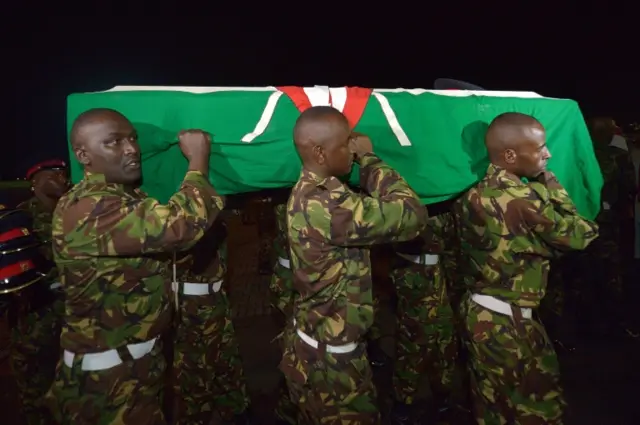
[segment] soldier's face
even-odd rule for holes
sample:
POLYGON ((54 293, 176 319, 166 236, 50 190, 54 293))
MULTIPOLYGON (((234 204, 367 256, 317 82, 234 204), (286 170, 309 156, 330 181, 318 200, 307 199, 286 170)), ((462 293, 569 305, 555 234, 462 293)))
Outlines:
POLYGON ((81 148, 76 149, 76 155, 87 171, 104 174, 106 182, 121 184, 135 184, 141 179, 141 173, 140 150, 138 144, 136 131, 128 120, 118 114, 106 113, 101 117, 87 124, 81 129, 83 143, 81 148))
POLYGON ((331 132, 331 136, 324 145, 324 158, 323 158, 328 175, 339 177, 350 173, 353 165, 353 154, 350 149, 349 145, 349 141, 351 133, 348 123, 345 119, 334 118, 332 123, 331 132))
POLYGON ((32 187, 36 196, 58 199, 69 189, 69 183, 66 171, 64 170, 41 170, 32 179, 32 187))
POLYGON ((534 126, 524 129, 520 143, 514 153, 513 159, 513 163, 516 174, 522 177, 532 178, 536 177, 546 169, 547 163, 551 156, 546 144, 546 134, 544 129, 538 126, 534 126))

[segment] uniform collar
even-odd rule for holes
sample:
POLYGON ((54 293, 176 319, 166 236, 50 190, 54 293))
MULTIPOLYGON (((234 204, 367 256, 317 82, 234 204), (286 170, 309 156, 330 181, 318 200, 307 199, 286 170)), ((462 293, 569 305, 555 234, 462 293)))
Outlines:
POLYGON ((124 185, 115 183, 107 183, 105 175, 101 173, 94 173, 85 171, 84 176, 84 180, 89 183, 101 183, 125 192, 132 193, 137 195, 146 196, 146 193, 137 187, 132 189, 128 189, 124 185))
POLYGON ((303 168, 301 172, 300 178, 314 183, 318 186, 322 185, 326 182, 328 178, 324 178, 313 172, 305 168, 303 168))
POLYGON ((87 182, 94 183, 107 183, 106 180, 105 175, 100 173, 92 173, 87 171, 86 170, 84 174, 84 178, 87 182))
POLYGON ((524 184, 520 178, 514 174, 499 166, 491 163, 488 167, 485 179, 490 185, 495 186, 520 186, 524 184))

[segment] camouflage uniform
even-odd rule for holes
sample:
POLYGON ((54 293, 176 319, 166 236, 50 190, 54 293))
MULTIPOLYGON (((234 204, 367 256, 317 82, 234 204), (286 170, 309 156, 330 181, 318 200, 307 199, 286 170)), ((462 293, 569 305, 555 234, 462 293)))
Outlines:
POLYGON ((336 177, 321 178, 305 168, 290 197, 287 210, 288 218, 287 222, 295 289, 299 295, 294 305, 295 333, 284 353, 281 368, 286 376, 291 397, 301 410, 299 423, 309 424, 356 423, 374 424, 380 421, 371 369, 365 349, 364 338, 373 321, 373 302, 371 279, 371 262, 367 246, 379 243, 399 242, 415 238, 425 226, 426 212, 413 191, 397 173, 373 154, 367 154, 360 159, 361 184, 372 197, 361 196, 351 191, 336 177))
POLYGON ((288 319, 292 317, 294 293, 292 282, 292 274, 290 266, 289 251, 289 246, 287 238, 286 219, 286 203, 275 205, 274 212, 278 231, 273 243, 273 249, 278 258, 274 266, 269 288, 271 296, 271 305, 279 311, 288 319))
POLYGON ((224 221, 218 220, 213 227, 197 245, 177 261, 177 281, 179 306, 175 331, 173 368, 175 377, 175 392, 178 404, 177 425, 208 425, 215 410, 226 421, 231 421, 235 415, 242 415, 249 405, 242 363, 231 317, 230 305, 223 283, 226 273, 226 228, 224 221))
POLYGON ((179 191, 163 206, 139 190, 129 191, 123 185, 106 183, 104 175, 87 173, 84 179, 61 198, 54 213, 52 225, 53 250, 65 296, 65 319, 60 342, 64 353, 56 371, 56 379, 48 395, 62 425, 97 425, 118 424, 153 425, 166 423, 161 408, 161 394, 166 366, 159 337, 171 324, 170 284, 165 260, 151 255, 168 251, 189 249, 200 239, 223 207, 223 201, 200 172, 189 170, 179 191))
POLYGON ((597 235, 597 225, 579 216, 567 193, 551 173, 545 175, 545 183, 534 182, 526 184, 514 175, 492 164, 483 179, 453 205, 465 260, 462 271, 472 277, 474 281, 462 304, 466 322, 466 341, 470 356, 471 387, 476 419, 480 424, 524 423, 529 424, 561 424, 564 402, 559 381, 559 369, 556 354, 543 327, 532 315, 532 309, 537 308, 545 294, 550 258, 557 257, 566 251, 584 249, 597 235))
MULTIPOLYGON (((13 329, 10 362, 13 374, 16 380, 23 413, 29 425, 50 424, 51 420, 49 411, 44 404, 43 400, 53 381, 56 364, 59 358, 59 342, 61 321, 64 310, 63 298, 57 282, 57 271, 54 267, 46 280, 20 292, 16 296, 21 298, 20 302, 29 305, 25 314, 17 318, 17 326, 13 329), (50 286, 50 290, 39 287, 42 285, 50 286)), ((44 245, 40 247, 46 260, 52 260, 51 243, 51 226, 52 214, 35 196, 22 203, 17 207, 30 213, 33 218, 33 230, 44 245)))
POLYGON ((447 400, 450 396, 457 352, 457 342, 453 310, 447 292, 446 277, 442 258, 445 248, 445 227, 452 221, 449 214, 429 217, 427 230, 416 240, 395 245, 398 256, 392 275, 398 296, 396 358, 394 367, 393 384, 394 397, 396 401, 406 405, 416 405, 416 398, 420 381, 425 372, 429 380, 432 394, 438 407, 445 407, 447 400))
MULTIPOLYGON (((293 288, 291 267, 290 263, 289 246, 287 238, 286 215, 287 207, 286 203, 276 204, 274 211, 278 232, 273 244, 273 248, 278 257, 276 261, 270 283, 271 304, 281 315, 284 321, 277 323, 281 334, 281 349, 283 352, 287 344, 286 340, 291 340, 294 334, 292 330, 292 321, 295 292, 293 288)), ((276 409, 276 416, 283 421, 292 424, 297 424, 297 409, 290 399, 286 383, 282 383, 279 388, 280 392, 276 409)))

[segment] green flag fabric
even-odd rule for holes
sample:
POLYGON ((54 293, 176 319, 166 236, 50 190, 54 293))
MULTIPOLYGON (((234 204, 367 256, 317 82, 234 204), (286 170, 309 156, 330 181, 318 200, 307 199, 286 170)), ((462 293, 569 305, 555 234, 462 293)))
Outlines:
MULTIPOLYGON (((292 141, 293 126, 301 111, 307 107, 323 104, 342 110, 356 130, 371 137, 376 153, 402 174, 426 204, 451 199, 484 176, 488 162, 483 136, 491 120, 503 112, 520 112, 536 117, 547 130, 548 147, 552 155, 549 166, 569 192, 581 213, 592 219, 599 212, 602 177, 585 123, 577 103, 571 100, 546 98, 530 92, 438 91, 418 89, 376 89, 312 87, 217 88, 157 87, 121 87, 103 92, 75 94, 68 96, 68 130, 79 114, 91 108, 111 108, 123 113, 137 128, 143 160, 143 190, 164 203, 177 189, 187 169, 187 163, 177 144, 177 134, 181 129, 198 128, 210 132, 213 137, 210 170, 210 180, 221 194, 232 194, 291 186, 297 181, 301 164, 292 141)), ((82 171, 71 150, 71 178, 75 183, 82 178, 82 171)), ((354 168, 350 181, 357 184, 358 170, 354 168)))

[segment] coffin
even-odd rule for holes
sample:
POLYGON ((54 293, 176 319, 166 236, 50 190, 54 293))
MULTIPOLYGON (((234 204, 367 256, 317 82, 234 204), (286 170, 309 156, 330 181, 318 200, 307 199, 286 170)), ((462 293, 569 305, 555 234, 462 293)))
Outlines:
MULTIPOLYGON (((593 219, 599 210, 602 178, 582 114, 576 101, 543 97, 533 92, 449 91, 415 89, 370 89, 354 87, 193 87, 119 86, 103 92, 73 94, 68 97, 68 129, 79 114, 91 108, 103 107, 118 110, 130 119, 137 129, 143 157, 143 190, 164 202, 177 190, 188 166, 178 147, 176 135, 181 129, 200 128, 213 134, 210 179, 221 194, 233 194, 292 186, 300 174, 300 161, 292 143, 292 128, 301 111, 313 105, 330 105, 342 111, 356 130, 371 136, 376 152, 405 177, 427 205, 455 197, 483 176, 488 162, 483 140, 488 123, 499 114, 506 112, 522 112, 536 117, 546 128, 552 157, 549 166, 569 192, 581 213, 593 219)), ((82 178, 82 170, 71 154, 71 173, 74 183, 82 178)), ((351 175, 351 183, 358 184, 357 167, 351 175)))

